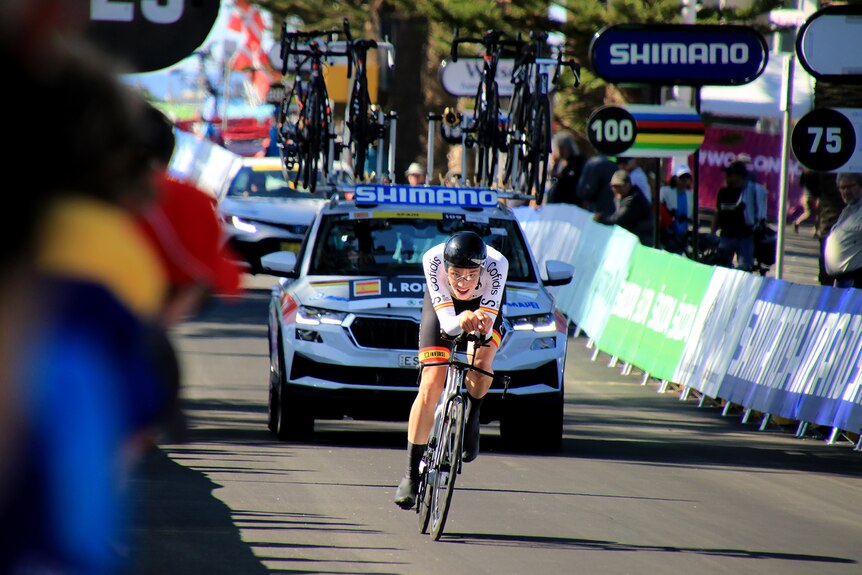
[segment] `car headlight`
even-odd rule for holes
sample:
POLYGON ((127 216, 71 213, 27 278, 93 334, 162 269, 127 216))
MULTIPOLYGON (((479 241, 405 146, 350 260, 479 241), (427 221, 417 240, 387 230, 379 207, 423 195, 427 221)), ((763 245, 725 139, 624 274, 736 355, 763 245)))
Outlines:
POLYGON ((244 232, 253 234, 257 232, 257 227, 250 222, 242 219, 236 216, 230 216, 228 219, 227 217, 228 223, 238 230, 244 232))
POLYGON ((553 332, 557 329, 553 313, 511 317, 507 318, 510 323, 513 330, 520 331, 530 330, 541 333, 544 332, 553 332))
POLYGON ((324 324, 341 325, 344 320, 347 316, 347 312, 341 312, 305 306, 300 306, 297 311, 296 318, 296 323, 306 325, 317 325, 324 324))

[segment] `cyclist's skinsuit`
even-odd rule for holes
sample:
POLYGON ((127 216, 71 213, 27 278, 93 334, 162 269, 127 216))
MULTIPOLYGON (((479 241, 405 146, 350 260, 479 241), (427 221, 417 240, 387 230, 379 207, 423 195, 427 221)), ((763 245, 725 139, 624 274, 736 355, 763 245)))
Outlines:
POLYGON ((486 340, 491 339, 491 345, 499 346, 503 333, 501 309, 508 269, 508 260, 497 250, 487 245, 487 257, 485 265, 480 271, 480 278, 476 287, 466 299, 460 300, 453 297, 448 280, 443 257, 445 242, 427 250, 423 257, 423 267, 427 284, 424 300, 419 339, 419 361, 425 364, 444 363, 448 361, 450 348, 444 340, 443 332, 453 337, 462 332, 457 317, 464 310, 480 310, 492 317, 491 326, 484 335, 486 340))

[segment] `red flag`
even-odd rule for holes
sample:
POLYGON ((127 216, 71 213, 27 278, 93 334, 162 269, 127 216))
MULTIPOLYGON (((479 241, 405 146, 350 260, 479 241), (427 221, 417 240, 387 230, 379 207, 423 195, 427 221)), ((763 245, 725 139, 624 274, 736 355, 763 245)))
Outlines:
POLYGON ((228 25, 229 29, 241 32, 245 35, 244 44, 238 49, 234 59, 233 68, 238 70, 247 69, 262 69, 268 65, 268 57, 261 45, 262 36, 266 26, 258 7, 250 6, 243 0, 237 0, 235 10, 230 19, 228 25))

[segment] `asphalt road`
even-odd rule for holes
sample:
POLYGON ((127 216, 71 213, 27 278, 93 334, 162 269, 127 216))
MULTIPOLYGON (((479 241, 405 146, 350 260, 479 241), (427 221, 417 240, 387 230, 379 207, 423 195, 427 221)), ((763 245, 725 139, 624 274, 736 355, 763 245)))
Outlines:
POLYGON ((404 468, 405 423, 318 422, 313 443, 278 443, 266 428, 267 352, 265 323, 269 278, 255 278, 247 295, 237 302, 219 302, 175 331, 185 376, 184 403, 190 422, 187 442, 166 443, 146 456, 131 486, 137 509, 132 555, 137 573, 182 574, 334 573, 375 574, 547 573, 610 574, 857 574, 862 572, 862 457, 848 442, 830 446, 820 437, 795 438, 795 428, 758 430, 758 422, 742 423, 738 412, 724 417, 720 407, 657 392, 655 381, 642 385, 638 373, 622 377, 603 354, 594 362, 583 338, 569 340, 564 443, 559 455, 537 455, 502 451, 494 424, 483 429, 483 453, 459 478, 446 531, 440 543, 418 533, 416 513, 399 510, 392 502, 394 488, 404 468))

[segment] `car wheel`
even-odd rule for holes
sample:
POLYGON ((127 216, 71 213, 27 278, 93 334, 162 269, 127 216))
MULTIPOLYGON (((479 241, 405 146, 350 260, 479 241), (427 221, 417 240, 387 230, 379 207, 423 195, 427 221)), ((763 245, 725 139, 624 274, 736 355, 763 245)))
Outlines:
POLYGON ((554 452, 559 451, 562 442, 563 424, 563 402, 561 397, 551 402, 544 403, 540 406, 526 408, 522 406, 514 406, 504 412, 500 424, 502 441, 509 448, 519 450, 541 452, 554 452))
POLYGON ((278 416, 276 434, 278 438, 283 441, 301 439, 308 439, 313 434, 314 424, 314 418, 308 414, 306 409, 302 402, 291 393, 282 379, 280 387, 278 416))
MULTIPOLYGON (((268 391, 268 416, 267 427, 271 432, 276 433, 279 414, 279 397, 278 388, 281 378, 281 367, 283 364, 280 348, 276 356, 276 364, 271 363, 268 391)), ((270 342, 272 338, 268 338, 270 342)))

